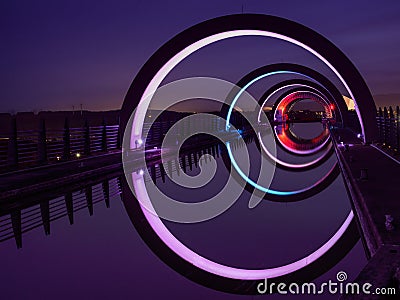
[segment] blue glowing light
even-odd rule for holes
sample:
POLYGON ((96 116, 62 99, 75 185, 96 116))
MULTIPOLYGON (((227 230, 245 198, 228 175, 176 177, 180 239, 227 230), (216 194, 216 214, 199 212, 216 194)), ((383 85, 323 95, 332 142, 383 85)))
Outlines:
MULTIPOLYGON (((303 189, 295 191, 279 191, 266 188, 256 183, 243 173, 243 172, 237 164, 234 158, 230 147, 230 143, 226 142, 229 157, 231 162, 235 169, 238 173, 244 180, 255 188, 263 192, 270 194, 282 196, 286 196, 298 194, 308 189, 303 189)), ((311 80, 314 79, 304 74, 292 71, 275 71, 273 72, 265 73, 255 78, 246 84, 237 94, 234 98, 229 108, 226 120, 226 131, 230 132, 229 131, 230 125, 230 120, 233 109, 236 103, 239 98, 247 88, 259 80, 267 77, 272 75, 283 74, 294 74, 298 75, 303 76, 311 80)))
POLYGON ((235 169, 244 180, 254 187, 266 193, 283 196, 296 194, 300 191, 293 192, 275 191, 277 190, 268 189, 258 184, 253 181, 247 176, 246 176, 237 164, 235 160, 233 159, 233 155, 230 146, 230 142, 226 142, 226 144, 229 156, 231 160, 231 162, 235 169))
POLYGON ((273 71, 275 72, 271 72, 263 74, 255 78, 245 85, 237 94, 234 98, 229 108, 226 121, 226 131, 229 131, 230 125, 230 120, 233 109, 236 103, 239 98, 247 88, 259 80, 263 78, 265 78, 272 75, 283 74, 294 74, 298 75, 303 76, 311 80, 313 80, 314 79, 304 74, 292 71, 273 71))

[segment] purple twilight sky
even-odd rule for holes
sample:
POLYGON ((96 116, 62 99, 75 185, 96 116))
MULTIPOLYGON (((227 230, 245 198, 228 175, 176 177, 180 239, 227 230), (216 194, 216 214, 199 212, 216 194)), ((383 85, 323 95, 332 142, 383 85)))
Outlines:
MULTIPOLYGON (((243 10, 247 13, 261 13, 281 16, 301 23, 319 32, 336 44, 355 64, 365 79, 374 95, 381 95, 374 99, 380 105, 400 103, 400 1, 262 1, 250 0, 180 1, 44 1, 3 1, 0 5, 1 41, 1 71, 0 112, 36 111, 45 110, 69 110, 82 104, 84 109, 95 110, 119 109, 129 85, 142 65, 159 47, 173 36, 190 26, 210 18, 230 14, 239 13, 243 10)), ((226 51, 242 52, 250 48, 241 46, 226 51)), ((257 66, 251 55, 248 59, 251 65, 257 66)), ((229 65, 224 71, 230 73, 229 65)), ((199 60, 195 60, 193 64, 199 64, 199 60)))

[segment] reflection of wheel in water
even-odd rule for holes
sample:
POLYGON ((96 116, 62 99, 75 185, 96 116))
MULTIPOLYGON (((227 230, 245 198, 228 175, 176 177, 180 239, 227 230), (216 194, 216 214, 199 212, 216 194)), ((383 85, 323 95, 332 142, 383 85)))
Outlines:
POLYGON ((335 121, 336 122, 334 114, 333 105, 326 100, 314 92, 302 91, 296 91, 288 94, 280 100, 274 113, 274 121, 281 120, 280 123, 275 126, 275 133, 281 145, 289 151, 289 152, 301 155, 307 155, 315 153, 322 149, 328 141, 329 137, 329 132, 328 127, 331 121, 335 121), (298 138, 290 129, 288 125, 292 122, 300 122, 319 121, 318 118, 320 118, 322 122, 325 122, 324 129, 321 134, 314 138, 309 140, 303 140, 298 138), (305 99, 315 101, 323 106, 324 111, 322 116, 309 113, 298 116, 299 113, 294 114, 292 110, 295 104, 305 99))
MULTIPOLYGON (((299 24, 281 18, 262 15, 248 15, 244 14, 221 17, 198 24, 182 32, 166 43, 147 61, 134 80, 126 96, 122 109, 122 129, 128 128, 128 121, 134 109, 139 106, 154 91, 173 68, 190 54, 207 45, 227 38, 241 36, 265 36, 287 41, 301 47, 314 55, 327 65, 339 79, 355 103, 359 99, 363 99, 363 104, 356 107, 362 129, 362 135, 367 143, 374 134, 374 128, 369 126, 372 116, 368 113, 374 108, 372 98, 365 83, 356 69, 340 50, 319 34, 299 24)), ((136 229, 147 244, 162 260, 183 275, 203 285, 227 292, 243 294, 255 294, 258 281, 267 278, 272 282, 309 280, 323 273, 342 258, 352 247, 358 238, 352 212, 350 212, 337 231, 322 246, 305 257, 290 264, 268 269, 244 269, 231 267, 211 261, 190 250, 171 234, 158 217, 149 213, 136 201, 131 200, 132 194, 125 182, 123 188, 125 206, 136 229)), ((268 194, 271 190, 248 180, 231 154, 228 142, 227 147, 230 160, 226 163, 233 164, 238 174, 251 186, 268 194)), ((228 129, 236 124, 230 124, 229 120, 234 109, 235 99, 230 99, 229 110, 226 115, 228 129)), ((344 124, 347 112, 342 110, 339 101, 336 107, 344 124)), ((285 198, 289 196, 284 190, 274 194, 274 196, 285 198)), ((143 121, 143 115, 135 115, 135 122, 143 121)), ((135 138, 136 132, 129 132, 128 136, 135 138)), ((252 78, 247 84, 251 85, 256 78, 252 78)), ((237 85, 245 91, 247 86, 237 85)), ((301 195, 303 191, 297 191, 296 195, 301 195)), ((131 140, 131 145, 135 145, 135 140, 131 140)))
MULTIPOLYGON (((322 88, 309 87, 299 83, 295 83, 302 88, 294 91, 290 90, 274 103, 270 117, 270 121, 274 124, 274 132, 281 146, 287 151, 296 155, 317 153, 324 149, 329 140, 328 131, 323 132, 314 142, 307 145, 303 143, 296 143, 289 139, 285 132, 287 125, 287 121, 284 117, 284 111, 289 112, 292 106, 299 101, 306 98, 310 99, 323 105, 325 112, 325 117, 329 117, 329 122, 335 120, 336 114, 333 108, 337 106, 345 109, 345 103, 343 98, 337 99, 331 95, 333 94, 338 95, 336 89, 331 86, 328 87, 332 92, 329 97, 322 96, 324 91, 322 88), (304 91, 304 87, 313 89, 316 91, 304 91), (284 128, 279 133, 277 128, 284 128)), ((313 70, 298 65, 290 64, 273 64, 254 70, 242 78, 237 84, 238 88, 233 89, 227 97, 226 102, 230 102, 230 106, 223 106, 222 111, 222 115, 227 115, 226 124, 226 130, 229 131, 229 127, 231 123, 231 116, 238 100, 246 90, 258 81, 265 78, 283 74, 300 75, 305 77, 309 80, 314 80, 313 76, 319 79, 319 82, 323 82, 329 85, 326 78, 313 70)), ((229 163, 232 163, 237 171, 246 182, 246 189, 251 192, 255 189, 265 193, 264 199, 282 201, 288 202, 302 200, 318 193, 332 183, 339 173, 337 162, 332 167, 328 169, 327 173, 314 183, 306 187, 294 190, 282 191, 263 186, 243 174, 231 153, 230 148, 228 143, 229 163)), ((268 143, 263 142, 263 134, 268 130, 269 124, 264 124, 260 119, 263 115, 262 110, 271 95, 267 95, 258 109, 257 115, 258 129, 256 132, 258 138, 258 142, 267 157, 280 167, 291 170, 291 168, 295 171, 308 170, 318 166, 328 159, 328 154, 333 155, 331 149, 326 150, 317 158, 307 163, 295 164, 282 161, 276 156, 272 155, 268 143)), ((345 112, 339 114, 341 123, 346 116, 345 112)), ((283 86, 276 90, 268 90, 273 94, 279 90, 287 86, 283 86)), ((229 165, 225 158, 225 166, 229 165)), ((333 147, 330 143, 328 147, 333 147)), ((326 126, 330 126, 327 122, 326 126)))

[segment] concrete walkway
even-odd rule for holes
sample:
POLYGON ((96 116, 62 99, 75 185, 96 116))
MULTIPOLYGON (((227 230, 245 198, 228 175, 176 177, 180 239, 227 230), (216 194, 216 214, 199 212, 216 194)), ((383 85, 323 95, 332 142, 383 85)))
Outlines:
MULTIPOLYGON (((393 278, 396 268, 400 266, 400 163, 395 159, 373 145, 363 145, 351 130, 341 129, 336 129, 332 132, 336 147, 336 151, 348 192, 352 200, 352 206, 358 221, 367 253, 371 258, 367 265, 357 278, 356 282, 362 283, 369 282, 375 287, 386 287, 394 284, 393 278)), ((345 299, 359 299, 356 295, 343 297, 345 299)), ((380 299, 379 295, 372 295, 367 299, 380 299)))

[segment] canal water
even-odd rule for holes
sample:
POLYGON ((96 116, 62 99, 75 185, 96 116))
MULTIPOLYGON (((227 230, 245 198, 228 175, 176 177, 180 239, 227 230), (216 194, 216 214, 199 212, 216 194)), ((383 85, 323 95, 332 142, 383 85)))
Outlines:
MULTIPOLYGON (((49 201, 51 216, 59 216, 50 222, 50 235, 45 235, 40 213, 40 204, 36 203, 22 210, 23 229, 21 249, 17 249, 12 233, 11 215, 3 215, 0 219, 0 224, 4 236, 9 238, 0 243, 1 270, 0 275, 0 299, 227 299, 251 299, 252 296, 235 295, 216 291, 193 282, 162 262, 142 240, 136 231, 122 201, 136 201, 133 197, 122 199, 121 182, 125 180, 122 170, 118 175, 103 178, 100 174, 98 183, 89 185, 93 202, 93 207, 86 202, 88 186, 83 181, 80 189, 67 192, 72 196, 74 211, 72 223, 65 206, 65 192, 49 201), (109 200, 104 196, 105 185, 109 193, 109 200)), ((164 220, 165 225, 182 243, 202 256, 219 263, 238 268, 260 269, 278 267, 298 260, 319 248, 335 233, 346 218, 351 208, 341 174, 321 191, 304 199, 290 202, 264 200, 252 210, 247 206, 252 192, 245 190, 233 205, 222 214, 208 221, 191 224, 182 224, 164 220)), ((209 184, 196 190, 178 187, 167 177, 163 180, 157 175, 156 183, 160 190, 180 201, 202 201, 217 193, 226 182, 229 174, 221 156, 216 156, 217 172, 209 184)), ((323 273, 312 281, 320 284, 335 279, 339 271, 347 272, 347 282, 353 280, 367 262, 360 239, 342 257, 337 258, 327 270, 327 262, 322 262, 315 267, 323 273)), ((293 172, 277 168, 270 188, 278 190, 301 189, 314 183, 334 165, 336 159, 334 155, 317 168, 301 172, 293 172)), ((302 162, 306 158, 294 156, 278 147, 278 157, 283 160, 302 162)), ((298 134, 310 138, 317 135, 303 124, 292 129, 298 134)), ((247 145, 252 163, 257 164, 258 145, 253 141, 247 145)), ((188 175, 197 175, 200 168, 193 165, 186 168, 188 175)), ((259 298, 284 299, 290 296, 272 295, 259 298)), ((337 299, 338 295, 324 294, 321 299, 337 299)), ((297 299, 309 299, 313 296, 291 296, 297 299)), ((200 164, 210 163, 204 157, 200 164)), ((180 176, 174 171, 171 177, 180 176)), ((311 154, 307 159, 316 158, 311 154)))

